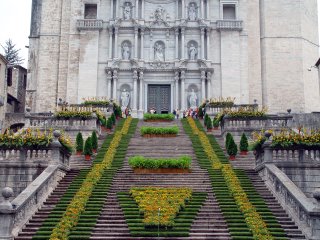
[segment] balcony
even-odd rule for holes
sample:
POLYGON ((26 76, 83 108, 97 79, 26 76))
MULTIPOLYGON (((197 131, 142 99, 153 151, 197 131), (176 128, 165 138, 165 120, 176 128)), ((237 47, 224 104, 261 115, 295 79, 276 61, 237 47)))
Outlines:
POLYGON ((243 27, 243 21, 241 20, 217 20, 217 30, 220 31, 242 31, 243 27))
POLYGON ((103 27, 103 20, 93 19, 80 19, 82 20, 77 20, 77 24, 76 25, 78 30, 101 30, 103 27))

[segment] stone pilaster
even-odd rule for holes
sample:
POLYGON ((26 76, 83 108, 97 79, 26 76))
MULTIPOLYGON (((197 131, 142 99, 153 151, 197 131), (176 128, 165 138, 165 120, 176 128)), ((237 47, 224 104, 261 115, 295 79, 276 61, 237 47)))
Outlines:
POLYGON ((135 27, 134 30, 134 58, 136 58, 137 60, 138 56, 138 34, 139 32, 137 27, 135 27))
POLYGON ((142 59, 144 59, 144 29, 141 29, 141 47, 140 52, 141 50, 140 57, 142 59))
POLYGON ((179 29, 177 29, 179 28, 175 29, 175 58, 178 59, 179 57, 179 38, 178 40, 179 36, 179 29))
POLYGON ((114 56, 115 54, 114 58, 118 58, 118 38, 119 30, 117 26, 115 29, 115 40, 114 53, 115 53, 114 56))
POLYGON ((204 52, 205 48, 204 41, 204 28, 201 28, 201 59, 204 59, 205 57, 204 52))
POLYGON ((133 95, 132 97, 133 103, 132 107, 134 112, 135 111, 137 110, 137 96, 138 98, 137 93, 137 78, 138 80, 137 70, 134 70, 133 73, 133 95))
POLYGON ((207 97, 208 101, 212 96, 212 83, 211 85, 212 81, 212 74, 209 70, 209 72, 207 72, 207 88, 208 90, 207 95, 208 93, 207 97))
POLYGON ((117 90, 118 74, 118 70, 114 70, 113 73, 113 96, 112 96, 114 100, 118 100, 117 97, 117 90))
POLYGON ((185 70, 181 71, 181 77, 180 75, 181 79, 181 109, 184 110, 186 109, 185 105, 186 101, 185 96, 185 71, 183 71, 185 70))
POLYGON ((174 77, 175 81, 175 109, 179 109, 179 72, 177 71, 175 71, 175 79, 174 77))
POLYGON ((185 28, 182 28, 181 31, 181 40, 182 38, 181 45, 181 59, 185 59, 185 28))
POLYGON ((206 72, 205 71, 201 71, 201 101, 205 99, 206 98, 205 94, 206 88, 205 90, 205 86, 206 72))
POLYGON ((109 29, 109 59, 112 59, 112 41, 113 33, 113 29, 111 26, 109 29))
POLYGON ((109 69, 107 72, 107 95, 110 99, 111 97, 111 85, 112 77, 112 73, 109 69))

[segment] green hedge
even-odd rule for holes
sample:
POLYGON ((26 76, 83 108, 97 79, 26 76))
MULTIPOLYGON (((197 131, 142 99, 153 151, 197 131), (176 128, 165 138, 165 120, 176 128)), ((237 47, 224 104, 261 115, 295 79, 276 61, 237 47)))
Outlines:
POLYGON ((160 159, 152 158, 146 158, 142 156, 134 156, 129 159, 129 165, 134 168, 159 169, 157 168, 174 168, 185 169, 189 169, 191 165, 191 157, 187 156, 183 156, 179 158, 158 158, 160 159))
POLYGON ((145 113, 144 115, 144 119, 145 121, 152 120, 174 120, 175 117, 174 114, 170 113, 171 114, 157 114, 145 113))
POLYGON ((152 135, 160 135, 173 134, 177 134, 179 133, 179 129, 178 126, 173 126, 171 127, 141 127, 140 131, 141 133, 141 135, 151 134, 152 135))

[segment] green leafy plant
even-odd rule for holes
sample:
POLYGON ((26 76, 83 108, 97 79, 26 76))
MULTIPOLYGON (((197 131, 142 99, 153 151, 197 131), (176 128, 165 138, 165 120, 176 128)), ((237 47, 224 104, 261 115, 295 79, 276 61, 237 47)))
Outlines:
POLYGON ((113 109, 114 113, 116 117, 120 118, 122 113, 121 108, 120 106, 115 103, 114 102, 113 109))
POLYGON ((107 120, 106 124, 106 128, 108 129, 112 129, 113 123, 112 124, 112 119, 109 117, 107 120))
POLYGON ((213 126, 215 127, 219 127, 219 120, 215 117, 213 120, 213 126))
POLYGON ((85 155, 89 155, 91 156, 93 154, 92 149, 92 144, 91 137, 88 137, 85 142, 84 150, 83 154, 85 155))
POLYGON ((93 150, 97 150, 98 148, 98 140, 97 136, 96 131, 93 131, 91 136, 91 140, 92 148, 93 150))
POLYGON ((112 115, 110 117, 112 121, 112 124, 115 125, 116 123, 116 117, 114 113, 112 113, 112 115))
POLYGON ((60 118, 78 118, 87 119, 92 118, 92 113, 91 111, 87 111, 79 109, 63 109, 65 110, 58 111, 55 113, 55 117, 60 118))
POLYGON ((209 116, 207 122, 206 126, 208 130, 212 129, 212 120, 209 116))
POLYGON ((237 146, 232 135, 231 135, 227 148, 227 152, 229 156, 236 156, 238 151, 237 146))
POLYGON ((167 114, 157 114, 145 113, 144 116, 144 121, 148 121, 165 120, 170 121, 174 120, 175 117, 174 114, 171 113, 167 114))
POLYGON ((79 152, 83 152, 84 144, 84 142, 83 137, 81 132, 79 132, 76 137, 76 151, 79 152))
POLYGON ((219 98, 211 98, 209 102, 209 106, 211 107, 224 108, 230 108, 234 106, 234 104, 235 98, 228 97, 226 98, 221 97, 219 98))
POLYGON ((241 137, 240 144, 240 151, 248 151, 248 140, 245 134, 243 133, 241 137))
POLYGON ((206 113, 204 117, 204 125, 207 126, 208 119, 209 117, 207 113, 206 113))
POLYGON ((231 133, 228 132, 226 135, 225 144, 225 148, 228 149, 228 147, 230 140, 232 137, 231 133))
POLYGON ((134 156, 129 159, 129 165, 134 168, 158 169, 161 168, 174 168, 185 169, 189 169, 191 165, 191 157, 187 156, 183 156, 179 158, 158 158, 160 159, 154 158, 146 158, 142 156, 134 156))
POLYGON ((204 114, 203 113, 203 109, 201 106, 198 111, 198 116, 199 118, 203 118, 204 114))
POLYGON ((153 135, 177 135, 179 133, 179 129, 178 126, 166 127, 148 127, 144 126, 140 128, 141 135, 148 135, 146 134, 153 135))

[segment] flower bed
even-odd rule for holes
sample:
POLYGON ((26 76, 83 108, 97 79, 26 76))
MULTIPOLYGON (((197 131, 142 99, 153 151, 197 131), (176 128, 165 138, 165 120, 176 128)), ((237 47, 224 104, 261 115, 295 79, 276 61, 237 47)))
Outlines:
POLYGON ((219 108, 230 108, 234 106, 234 104, 235 98, 228 97, 226 98, 221 97, 219 98, 211 98, 209 101, 209 105, 210 107, 219 108))
POLYGON ((142 156, 134 156, 129 159, 129 165, 134 168, 154 169, 165 168, 187 169, 189 169, 191 165, 191 157, 187 156, 183 156, 179 158, 158 158, 160 159, 152 158, 146 158, 142 156))
POLYGON ((145 113, 144 116, 144 121, 170 121, 174 120, 175 117, 174 114, 155 114, 145 113))
POLYGON ((110 104, 110 100, 105 97, 93 97, 89 98, 83 98, 84 102, 82 103, 87 106, 104 107, 108 107, 110 104))
POLYGON ((267 111, 267 109, 266 108, 262 108, 261 110, 253 108, 254 107, 240 107, 240 108, 236 110, 226 109, 222 113, 230 118, 241 118, 241 119, 245 118, 245 119, 249 118, 259 119, 263 118, 263 119, 267 117, 266 113, 267 111))
POLYGON ((63 215, 58 224, 54 228, 50 237, 51 240, 61 240, 68 239, 68 235, 70 231, 78 222, 80 216, 82 212, 84 212, 86 204, 90 197, 94 188, 102 177, 104 170, 110 168, 114 157, 116 153, 116 150, 119 145, 123 135, 127 135, 132 119, 133 118, 128 118, 125 122, 122 129, 116 132, 112 140, 106 153, 105 154, 101 163, 98 163, 93 166, 87 175, 80 188, 74 196, 63 215))
MULTIPOLYGON (((7 149, 15 149, 24 148, 33 149, 37 149, 45 147, 48 147, 53 140, 53 130, 51 129, 47 132, 42 132, 39 130, 33 130, 29 128, 25 129, 18 133, 13 133, 7 130, 5 134, 0 134, 0 148, 7 149)), ((63 132, 61 132, 61 136, 59 137, 59 141, 64 148, 70 153, 74 150, 70 138, 63 132)))
POLYGON ((145 188, 131 188, 130 193, 139 206, 140 214, 144 215, 143 223, 147 226, 158 226, 166 227, 174 225, 174 219, 180 210, 184 208, 187 201, 191 198, 192 192, 191 188, 167 188, 147 187, 145 188))
POLYGON ((149 127, 143 126, 145 127, 141 127, 140 131, 142 136, 175 136, 179 133, 179 129, 178 126, 168 127, 149 127))

